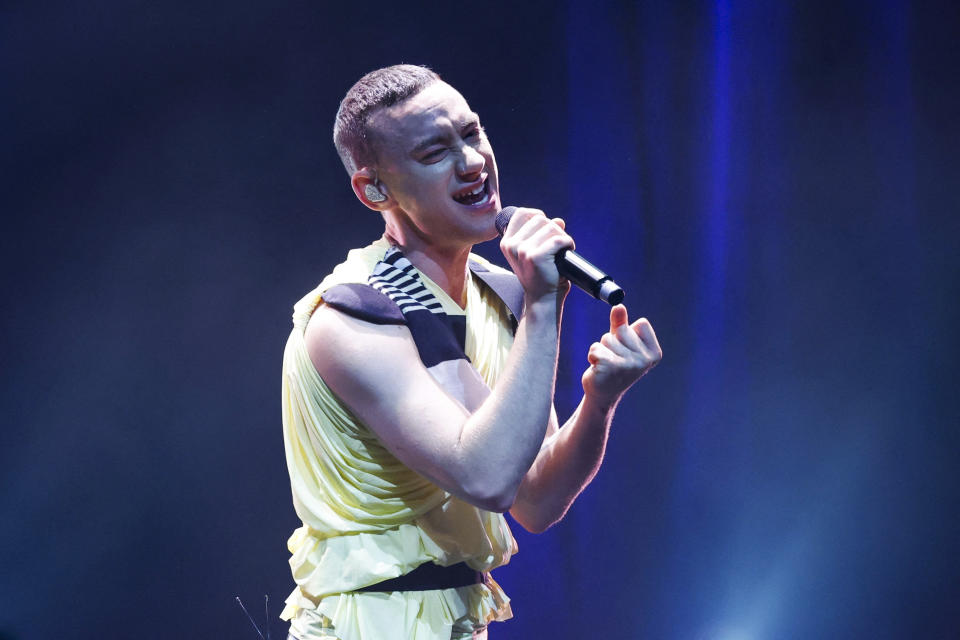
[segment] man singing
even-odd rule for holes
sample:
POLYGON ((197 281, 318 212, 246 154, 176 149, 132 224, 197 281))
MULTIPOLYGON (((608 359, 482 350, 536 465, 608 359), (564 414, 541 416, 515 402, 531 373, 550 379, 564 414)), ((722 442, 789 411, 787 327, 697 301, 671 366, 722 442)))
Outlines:
POLYGON ((487 623, 511 617, 509 600, 488 572, 508 562, 516 546, 503 512, 531 532, 541 532, 559 521, 601 465, 612 415, 623 393, 662 357, 651 323, 642 318, 631 323, 622 304, 611 309, 609 330, 588 352, 581 404, 561 429, 553 405, 561 314, 569 283, 558 274, 553 255, 574 245, 561 220, 534 209, 517 209, 499 243, 513 274, 471 254, 472 245, 497 237, 494 220, 501 207, 495 156, 478 117, 459 93, 427 68, 401 64, 368 73, 349 90, 338 111, 333 138, 359 202, 384 217, 383 238, 355 251, 294 307, 294 327, 286 347, 283 365, 283 419, 286 455, 295 508, 303 524, 288 540, 295 588, 282 615, 296 640, 439 640, 486 637, 487 623))

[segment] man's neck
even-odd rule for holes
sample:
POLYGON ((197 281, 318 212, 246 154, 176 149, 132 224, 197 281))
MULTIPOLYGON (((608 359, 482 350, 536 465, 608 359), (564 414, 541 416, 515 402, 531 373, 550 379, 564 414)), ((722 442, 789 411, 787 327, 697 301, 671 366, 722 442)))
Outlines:
POLYGON ((466 303, 467 264, 472 247, 440 247, 417 241, 419 240, 393 233, 388 226, 384 236, 387 241, 400 247, 406 257, 417 269, 429 278, 449 295, 451 299, 464 308, 466 303))
POLYGON ((463 308, 466 304, 466 290, 467 264, 470 251, 468 247, 461 253, 454 255, 443 254, 439 255, 434 252, 426 252, 419 250, 410 250, 404 249, 404 254, 411 263, 447 293, 451 299, 463 308))

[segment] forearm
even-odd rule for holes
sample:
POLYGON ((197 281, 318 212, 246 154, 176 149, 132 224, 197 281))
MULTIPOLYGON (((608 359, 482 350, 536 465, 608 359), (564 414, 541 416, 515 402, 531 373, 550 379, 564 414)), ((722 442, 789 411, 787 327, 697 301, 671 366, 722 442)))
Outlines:
POLYGON ((612 418, 619 399, 600 401, 585 395, 579 406, 563 427, 545 444, 520 488, 511 514, 527 529, 534 532, 541 532, 561 519, 577 497, 595 476, 603 460, 612 418))
POLYGON ((595 475, 602 461, 614 410, 627 389, 662 359, 662 351, 650 323, 642 318, 629 325, 626 308, 617 304, 610 311, 610 331, 590 347, 587 358, 590 363, 582 378, 585 398, 569 422, 546 444, 521 487, 515 506, 511 511, 524 527, 532 531, 542 531, 563 517, 572 502, 595 475))
POLYGON ((504 510, 511 505, 524 477, 536 458, 543 442, 552 407, 554 389, 559 330, 559 317, 562 311, 563 294, 556 293, 539 299, 528 301, 504 370, 487 400, 463 423, 457 448, 462 462, 461 482, 468 493, 484 500, 494 510, 504 510))

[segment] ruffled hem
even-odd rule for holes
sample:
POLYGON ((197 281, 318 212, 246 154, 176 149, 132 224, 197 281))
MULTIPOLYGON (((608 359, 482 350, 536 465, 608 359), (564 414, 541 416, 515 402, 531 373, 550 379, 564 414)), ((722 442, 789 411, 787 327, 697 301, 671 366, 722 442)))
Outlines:
POLYGON ((340 594, 324 598, 317 603, 301 594, 297 587, 287 600, 280 618, 291 621, 291 633, 301 640, 319 640, 334 637, 342 640, 449 640, 452 634, 465 634, 482 629, 491 622, 507 620, 512 617, 510 600, 495 581, 487 575, 486 583, 451 589, 403 592, 357 592, 340 594))

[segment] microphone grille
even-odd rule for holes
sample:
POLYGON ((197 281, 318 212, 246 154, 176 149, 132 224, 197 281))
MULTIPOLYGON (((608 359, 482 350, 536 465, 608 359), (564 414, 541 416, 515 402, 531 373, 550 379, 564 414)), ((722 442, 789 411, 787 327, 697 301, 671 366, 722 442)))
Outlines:
POLYGON ((511 218, 518 207, 512 206, 506 206, 496 215, 495 222, 495 226, 498 234, 503 235, 511 218))

